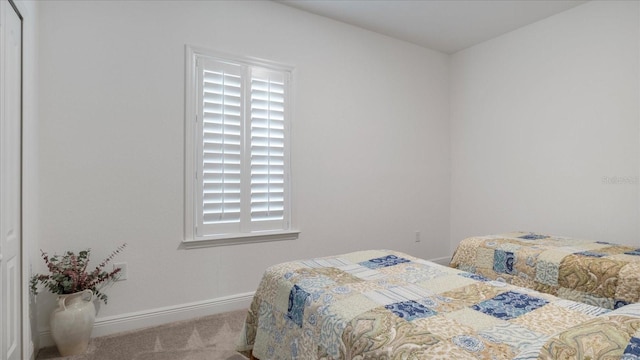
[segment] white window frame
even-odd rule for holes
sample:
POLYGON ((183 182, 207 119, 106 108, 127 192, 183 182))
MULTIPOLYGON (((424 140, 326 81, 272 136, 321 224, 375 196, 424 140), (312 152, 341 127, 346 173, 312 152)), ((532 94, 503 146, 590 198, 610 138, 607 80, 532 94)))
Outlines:
MULTIPOLYGON (((186 71, 185 92, 185 204, 184 214, 185 230, 183 245, 187 248, 194 248, 282 240, 292 240, 298 238, 299 232, 293 225, 293 210, 291 198, 290 135, 292 107, 293 87, 291 79, 293 67, 259 59, 225 54, 197 47, 186 45, 185 58, 186 71), (197 175, 201 169, 198 165, 199 152, 202 151, 202 140, 199 134, 202 128, 198 121, 203 121, 197 117, 201 107, 199 103, 201 86, 199 79, 198 61, 211 61, 231 63, 254 70, 264 69, 284 73, 287 77, 285 111, 285 130, 284 141, 285 175, 284 224, 282 229, 274 230, 265 230, 244 228, 237 231, 207 234, 202 232, 202 212, 198 210, 198 200, 202 187, 197 175)), ((245 152, 245 168, 241 171, 248 171, 247 162, 250 156, 245 152)), ((245 84, 251 80, 244 79, 245 84)), ((248 196, 245 192, 242 196, 248 196)), ((243 191, 248 189, 244 186, 243 191)))

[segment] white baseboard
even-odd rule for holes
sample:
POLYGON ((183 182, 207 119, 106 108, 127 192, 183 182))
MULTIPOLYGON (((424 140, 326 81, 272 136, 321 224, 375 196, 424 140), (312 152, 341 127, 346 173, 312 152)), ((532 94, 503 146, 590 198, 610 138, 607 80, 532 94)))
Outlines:
MULTIPOLYGON (((144 328, 204 316, 236 310, 248 308, 255 292, 248 292, 214 299, 153 309, 107 317, 97 318, 96 319, 92 333, 92 337, 97 337, 104 336, 120 332, 144 328)), ((54 346, 54 343, 49 329, 40 331, 40 347, 54 346)))
POLYGON ((439 257, 441 258, 428 259, 428 260, 444 266, 449 266, 449 265, 451 258, 449 257, 439 257))

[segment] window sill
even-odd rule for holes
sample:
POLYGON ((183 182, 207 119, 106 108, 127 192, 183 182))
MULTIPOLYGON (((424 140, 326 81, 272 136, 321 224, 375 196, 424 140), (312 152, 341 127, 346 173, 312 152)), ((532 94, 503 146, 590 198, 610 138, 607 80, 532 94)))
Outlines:
POLYGON ((288 240, 294 240, 298 238, 300 231, 298 230, 291 230, 287 231, 270 231, 241 234, 226 234, 202 238, 183 240, 182 245, 185 249, 191 249, 211 247, 233 245, 248 244, 252 243, 288 240))

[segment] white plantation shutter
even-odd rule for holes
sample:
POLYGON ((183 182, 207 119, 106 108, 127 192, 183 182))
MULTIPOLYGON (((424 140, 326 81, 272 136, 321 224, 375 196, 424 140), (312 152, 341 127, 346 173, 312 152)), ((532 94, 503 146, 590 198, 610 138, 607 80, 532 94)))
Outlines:
POLYGON ((270 69, 263 64, 257 65, 242 61, 226 60, 204 55, 194 55, 195 71, 194 78, 196 111, 195 142, 196 146, 194 158, 196 174, 193 199, 195 237, 199 239, 242 236, 249 234, 290 230, 288 128, 289 71, 280 69, 270 69))
POLYGON ((242 70, 240 66, 211 61, 203 61, 201 76, 202 80, 201 102, 202 110, 202 149, 201 154, 202 178, 201 182, 202 190, 202 198, 200 202, 203 231, 210 231, 213 225, 223 231, 239 231, 239 227, 241 215, 241 186, 242 152, 242 127, 243 110, 242 95, 243 91, 242 80, 242 70))
POLYGON ((251 221, 255 224, 253 228, 269 227, 269 225, 259 225, 255 222, 283 222, 285 215, 285 95, 285 76, 280 72, 253 69, 251 79, 251 103, 250 107, 251 117, 250 145, 251 173, 251 195, 250 199, 251 221))

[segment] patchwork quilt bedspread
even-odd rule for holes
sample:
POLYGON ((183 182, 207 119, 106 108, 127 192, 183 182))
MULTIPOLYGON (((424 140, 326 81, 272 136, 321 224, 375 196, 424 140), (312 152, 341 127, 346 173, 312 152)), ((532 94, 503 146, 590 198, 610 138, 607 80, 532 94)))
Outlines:
POLYGON ((631 303, 639 302, 640 295, 640 248, 604 242, 519 232, 505 234, 473 237, 463 240, 459 245, 451 260, 450 266, 484 276, 491 279, 497 279, 513 284, 556 295, 563 298, 612 309, 631 303))
POLYGON ((629 306, 613 311, 489 279, 479 275, 440 265, 398 252, 383 250, 370 250, 329 257, 289 262, 273 266, 266 270, 252 301, 237 349, 258 359, 505 359, 567 358, 585 359, 606 356, 613 359, 636 359, 640 352, 640 307, 629 306))

